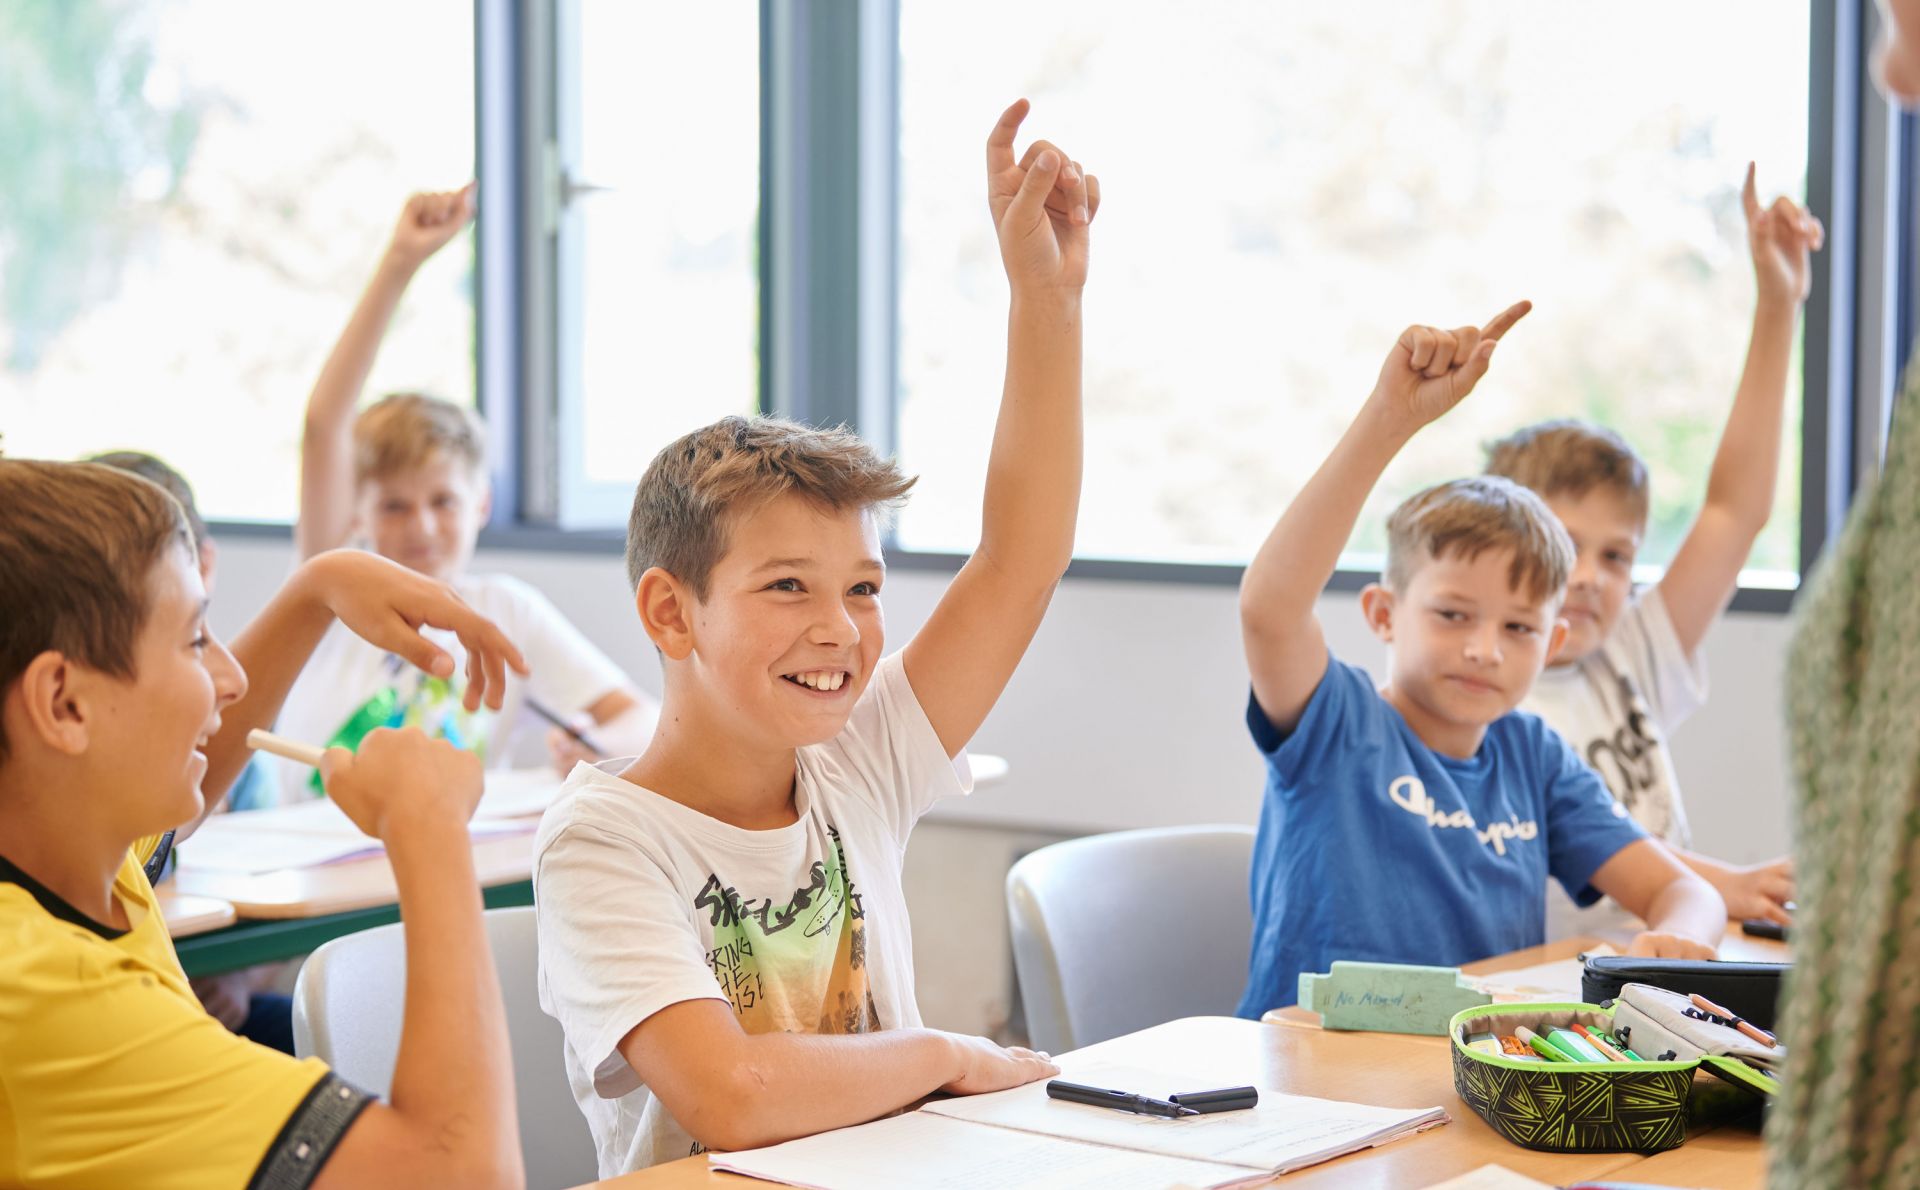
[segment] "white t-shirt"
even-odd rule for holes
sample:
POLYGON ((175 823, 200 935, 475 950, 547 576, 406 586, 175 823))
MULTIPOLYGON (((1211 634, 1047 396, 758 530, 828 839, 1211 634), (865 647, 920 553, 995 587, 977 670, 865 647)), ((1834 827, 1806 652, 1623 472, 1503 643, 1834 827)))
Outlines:
MULTIPOLYGON (((1601 777, 1615 797, 1649 834, 1678 849, 1691 847, 1691 835, 1668 742, 1671 732, 1706 701, 1708 683, 1703 656, 1684 654, 1657 586, 1636 595, 1601 648, 1575 665, 1546 669, 1520 707, 1543 717, 1601 777)), ((1549 890, 1549 937, 1559 937, 1623 923, 1626 915, 1609 900, 1583 912, 1549 890)))
POLYGON ((535 848, 541 1005, 563 1025, 569 1081, 595 1139, 601 1177, 611 1177, 699 1151, 691 1136, 665 1111, 615 1047, 634 1027, 663 1008, 697 998, 727 1002, 746 1032, 850 1033, 921 1025, 914 994, 911 938, 900 878, 913 824, 941 797, 971 792, 972 779, 964 755, 951 760, 916 698, 897 654, 882 661, 839 736, 796 752, 795 824, 762 832, 735 827, 617 777, 628 761, 576 766, 542 821, 535 848))
MULTIPOLYGON (((466 575, 451 584, 462 599, 494 622, 521 651, 531 672, 524 681, 510 672, 502 710, 467 713, 459 700, 465 688, 465 651, 452 632, 429 629, 423 635, 452 654, 457 665, 450 680, 435 679, 357 636, 339 623, 331 626, 287 696, 275 730, 298 740, 325 746, 340 740, 350 746, 375 726, 415 725, 482 753, 489 768, 513 765, 517 742, 528 734, 543 738, 548 726, 524 707, 529 696, 560 715, 575 715, 608 693, 632 685, 626 674, 567 621, 545 596, 526 583, 505 575, 466 575)), ((313 770, 296 764, 279 765, 279 801, 284 805, 319 795, 313 770)))

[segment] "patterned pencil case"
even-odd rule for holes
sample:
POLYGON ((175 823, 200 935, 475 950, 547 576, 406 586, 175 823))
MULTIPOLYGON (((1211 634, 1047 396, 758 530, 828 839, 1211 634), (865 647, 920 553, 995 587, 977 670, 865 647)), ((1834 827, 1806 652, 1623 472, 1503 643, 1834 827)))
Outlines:
POLYGON ((1768 1069, 1777 1069, 1785 1054, 1778 1046, 1761 1055, 1757 1044, 1729 1026, 1687 1015, 1691 1001, 1660 989, 1630 984, 1610 1006, 1583 1004, 1497 1004, 1463 1010, 1449 1022, 1455 1089, 1466 1104, 1504 1138, 1522 1147, 1551 1152, 1632 1152, 1648 1154, 1678 1147, 1685 1141, 1696 1072, 1706 1071, 1753 1095, 1770 1096, 1779 1087, 1773 1076, 1755 1067, 1764 1059, 1768 1069), (1578 1023, 1616 1048, 1632 1049, 1643 1061, 1549 1061, 1528 1050, 1523 1056, 1469 1047, 1475 1036, 1514 1037, 1521 1026, 1544 1038, 1578 1023))

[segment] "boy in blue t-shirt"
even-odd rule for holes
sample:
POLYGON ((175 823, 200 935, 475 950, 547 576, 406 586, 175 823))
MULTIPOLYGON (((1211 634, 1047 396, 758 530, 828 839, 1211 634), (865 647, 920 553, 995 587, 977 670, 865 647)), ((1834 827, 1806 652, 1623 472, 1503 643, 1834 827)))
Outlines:
POLYGON ((1464 398, 1486 372, 1497 342, 1531 307, 1523 301, 1480 328, 1411 327, 1402 334, 1354 424, 1287 510, 1245 573, 1239 605, 1252 685, 1248 724, 1269 765, 1252 873, 1254 929, 1249 983, 1238 1011, 1249 1018, 1296 1001, 1299 973, 1324 971, 1336 958, 1455 965, 1543 942, 1545 880, 1552 875, 1583 905, 1607 894, 1648 923, 1628 948, 1635 954, 1711 958, 1726 919, 1719 895, 1626 817, 1596 775, 1537 717, 1513 711, 1567 635, 1559 611, 1573 557, 1571 541, 1538 497, 1508 481, 1483 476, 1440 485, 1411 497, 1391 515, 1385 581, 1362 592, 1362 613, 1388 648, 1388 681, 1376 690, 1364 671, 1330 658, 1314 606, 1372 487, 1406 440, 1464 398))

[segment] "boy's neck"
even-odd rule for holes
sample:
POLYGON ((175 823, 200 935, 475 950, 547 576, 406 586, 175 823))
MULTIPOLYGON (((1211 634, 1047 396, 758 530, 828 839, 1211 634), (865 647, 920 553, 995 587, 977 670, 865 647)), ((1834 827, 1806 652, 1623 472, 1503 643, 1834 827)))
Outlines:
POLYGON ((123 907, 113 895, 114 880, 133 840, 101 837, 82 808, 90 804, 83 791, 67 786, 17 780, 12 775, 0 779, 0 854, 79 912, 102 925, 123 930, 132 926, 123 907), (41 789, 58 789, 60 798, 38 796, 41 789))
POLYGON ((1434 715, 1389 682, 1380 688, 1380 694, 1401 716, 1425 746, 1442 755, 1461 760, 1472 759, 1478 752, 1487 732, 1488 724, 1465 724, 1444 720, 1434 715))
POLYGON ((799 818, 795 799, 796 755, 794 748, 767 749, 709 722, 669 695, 654 735, 646 751, 619 775, 624 779, 727 824, 746 830, 771 830, 791 825, 799 818))

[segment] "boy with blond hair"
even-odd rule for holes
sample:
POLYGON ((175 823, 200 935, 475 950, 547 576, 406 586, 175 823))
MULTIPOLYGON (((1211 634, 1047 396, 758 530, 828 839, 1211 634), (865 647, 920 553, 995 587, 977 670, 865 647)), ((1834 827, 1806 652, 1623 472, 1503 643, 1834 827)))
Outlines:
MULTIPOLYGON (((637 755, 650 736, 657 708, 602 651, 586 640, 540 592, 513 577, 469 571, 477 539, 492 508, 484 426, 472 410, 419 392, 388 395, 355 415, 355 406, 400 299, 420 266, 465 228, 473 215, 474 188, 414 195, 406 203, 379 266, 317 379, 309 400, 303 434, 300 510, 294 536, 301 559, 360 539, 372 551, 455 588, 462 598, 500 625, 524 651, 532 670, 527 681, 511 685, 499 714, 465 713, 454 685, 415 674, 346 632, 331 633, 289 699, 280 727, 287 734, 351 747, 363 733, 382 726, 417 725, 482 755, 493 768, 513 763, 519 731, 537 724, 527 703, 574 720, 609 755, 637 755)), ((563 730, 542 726, 555 767, 563 772, 583 752, 563 730)), ((292 801, 319 792, 313 774, 283 766, 282 797, 292 801)))
POLYGON ((1252 687, 1246 722, 1269 767, 1250 879, 1254 920, 1249 982, 1238 1011, 1251 1018, 1296 1001, 1298 976, 1346 958, 1450 966, 1541 943, 1544 938, 1544 887, 1550 875, 1585 903, 1605 892, 1648 923, 1630 946, 1634 953, 1711 958, 1726 918, 1719 897, 1616 809, 1597 777, 1539 719, 1512 711, 1565 637, 1558 613, 1574 551, 1538 497, 1503 479, 1477 478, 1439 485, 1413 496, 1391 514, 1386 572, 1360 596, 1367 624, 1387 646, 1387 680, 1378 689, 1363 670, 1330 658, 1314 606, 1373 485, 1412 434, 1462 400, 1485 374, 1497 342, 1531 307, 1520 302, 1480 328, 1411 327, 1401 336, 1352 426, 1289 507, 1248 567, 1240 591, 1241 622, 1252 687))
POLYGON ((663 659, 665 691, 660 730, 638 760, 577 767, 543 821, 536 845, 542 1005, 563 1024, 570 1082, 595 1138, 603 1177, 709 1149, 740 1149, 870 1120, 939 1090, 970 1094, 1018 1085, 1055 1072, 1046 1055, 920 1027, 900 871, 910 829, 937 799, 970 790, 964 750, 1026 651, 1071 556, 1081 474, 1081 298, 1098 183, 1045 141, 1014 157, 1025 100, 1005 112, 988 140, 989 201, 1012 291, 1006 381, 988 469, 981 542, 919 633, 899 652, 884 656, 878 515, 903 497, 912 482, 852 434, 767 419, 725 418, 666 447, 635 491, 627 562, 641 624, 663 659))
MULTIPOLYGON (((1753 328, 1742 376, 1714 459, 1703 506, 1659 583, 1636 593, 1631 573, 1646 530, 1650 505, 1647 467, 1622 436, 1601 426, 1568 420, 1531 425, 1490 446, 1486 470, 1534 489, 1565 526, 1577 551, 1563 613, 1569 627, 1567 642, 1522 704, 1565 737, 1637 821, 1719 890, 1733 916, 1786 922, 1794 888, 1789 858, 1739 866, 1691 851, 1692 837, 1667 739, 1706 699, 1707 681, 1700 645, 1737 589, 1739 574, 1773 509, 1794 330, 1811 285, 1811 256, 1824 238, 1820 222, 1784 196, 1762 208, 1751 165, 1742 190, 1757 289, 1753 328)), ((1569 931, 1593 926, 1554 903, 1556 926, 1569 931)))
POLYGON ((232 1035, 197 1002, 171 944, 151 881, 174 829, 196 821, 246 762, 248 729, 267 723, 308 654, 334 620, 441 676, 453 672, 453 659, 416 632, 424 624, 454 633, 468 654, 467 698, 498 703, 504 668, 521 660, 497 630, 442 586, 365 553, 337 550, 304 563, 228 650, 210 633, 193 540, 180 506, 155 484, 106 466, 0 459, 0 1185, 15 1186, 517 1187, 522 1180, 504 1013, 484 934, 466 824, 481 791, 476 760, 416 732, 374 732, 356 754, 331 749, 322 760, 327 791, 357 826, 386 844, 406 925, 405 1020, 389 1105, 376 1103, 311 1057, 302 1061, 232 1035))

